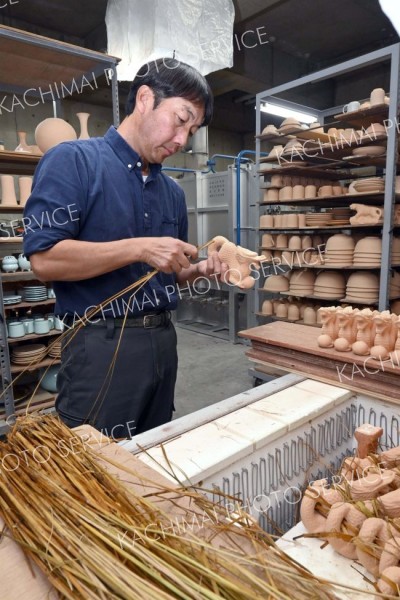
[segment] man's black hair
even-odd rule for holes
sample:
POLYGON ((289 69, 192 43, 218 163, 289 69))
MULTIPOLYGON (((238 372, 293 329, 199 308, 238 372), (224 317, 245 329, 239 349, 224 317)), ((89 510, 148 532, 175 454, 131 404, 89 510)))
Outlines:
POLYGON ((171 58, 161 58, 144 65, 140 68, 133 81, 130 90, 126 106, 126 114, 130 115, 135 108, 137 91, 143 85, 149 86, 152 90, 155 97, 154 108, 158 106, 162 100, 173 97, 181 97, 194 103, 204 106, 204 118, 201 126, 205 126, 209 124, 212 118, 213 112, 213 95, 207 80, 194 68, 187 64, 171 58))

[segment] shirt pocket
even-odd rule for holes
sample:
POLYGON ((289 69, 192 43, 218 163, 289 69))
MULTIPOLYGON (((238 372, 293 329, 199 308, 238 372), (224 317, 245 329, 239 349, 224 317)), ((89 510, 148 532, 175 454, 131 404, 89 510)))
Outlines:
POLYGON ((161 224, 161 236, 178 237, 178 219, 173 217, 171 217, 163 216, 161 224))

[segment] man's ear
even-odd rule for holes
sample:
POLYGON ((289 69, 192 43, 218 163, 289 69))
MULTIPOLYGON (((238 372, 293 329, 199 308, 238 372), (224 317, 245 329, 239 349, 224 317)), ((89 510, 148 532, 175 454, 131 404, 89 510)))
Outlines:
POLYGON ((137 91, 135 107, 143 114, 150 109, 152 111, 154 104, 154 94, 150 87, 146 85, 141 85, 137 91))

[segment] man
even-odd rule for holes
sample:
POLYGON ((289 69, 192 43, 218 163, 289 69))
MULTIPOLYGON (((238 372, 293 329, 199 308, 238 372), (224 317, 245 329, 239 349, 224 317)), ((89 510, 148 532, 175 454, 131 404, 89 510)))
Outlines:
POLYGON ((60 144, 46 153, 36 170, 32 194, 25 208, 24 252, 29 256, 33 270, 39 279, 53 282, 57 300, 55 312, 63 317, 67 327, 71 327, 94 308, 156 268, 159 272, 132 298, 132 291, 116 301, 106 304, 86 326, 72 330, 63 346, 62 363, 58 377, 59 393, 55 406, 61 418, 70 428, 87 422, 115 437, 128 437, 171 420, 177 365, 176 336, 169 312, 177 307, 177 284, 184 285, 198 277, 226 273, 227 265, 221 265, 216 254, 206 260, 191 265, 190 259, 197 259, 197 248, 187 242, 188 224, 183 190, 160 170, 162 161, 185 146, 189 137, 211 121, 213 106, 212 93, 205 79, 189 65, 161 59, 141 68, 132 84, 127 104, 127 116, 117 130, 111 127, 104 137, 60 144), (121 329, 127 310, 129 316, 119 345, 121 329), (115 355, 116 363, 111 377, 108 373, 115 355))

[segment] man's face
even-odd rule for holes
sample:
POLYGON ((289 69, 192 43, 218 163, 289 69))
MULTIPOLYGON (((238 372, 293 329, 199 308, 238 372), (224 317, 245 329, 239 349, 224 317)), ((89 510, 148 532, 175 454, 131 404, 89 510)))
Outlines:
POLYGON ((154 96, 151 92, 150 100, 142 116, 140 131, 141 135, 141 157, 152 163, 161 163, 169 156, 179 151, 187 144, 188 138, 198 130, 204 118, 204 107, 183 98, 177 97, 168 98, 161 101, 157 108, 153 110, 154 102, 154 96))

